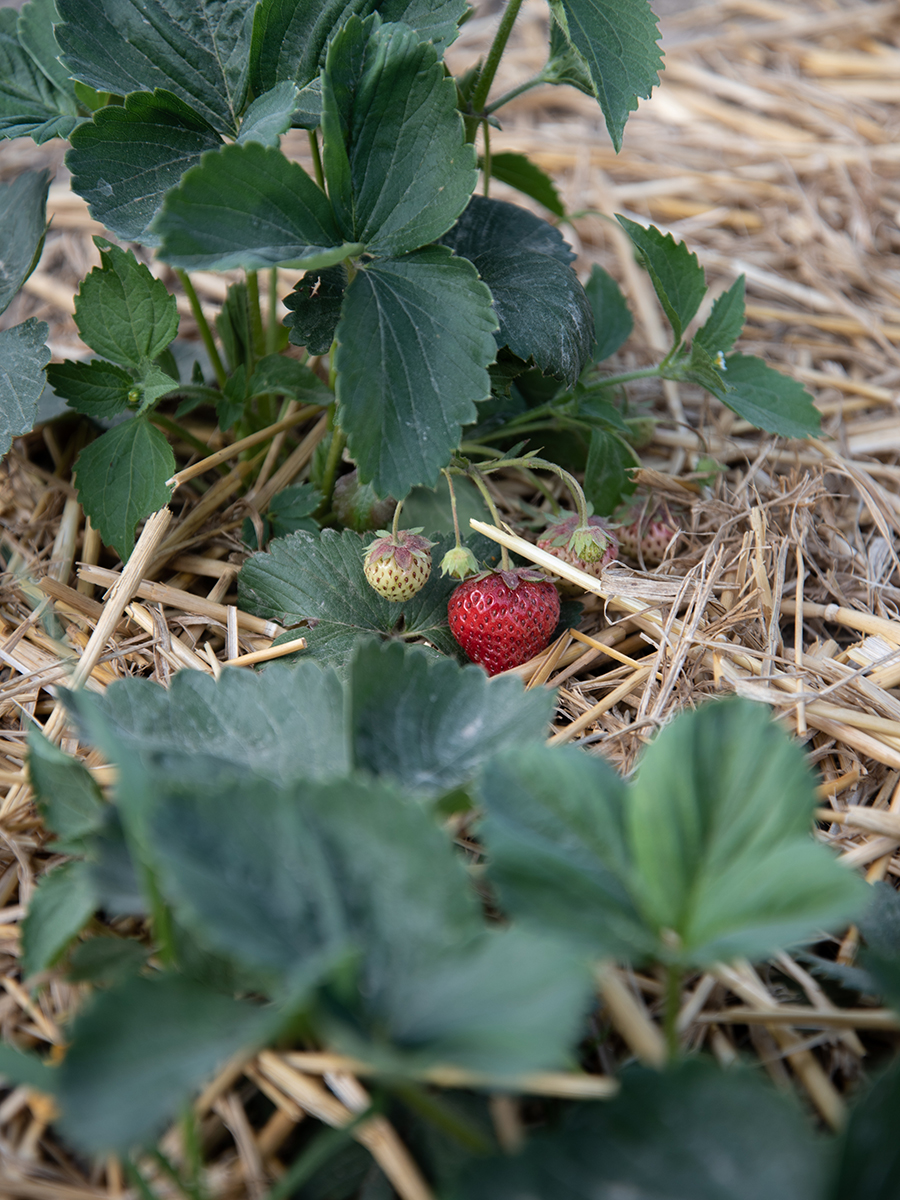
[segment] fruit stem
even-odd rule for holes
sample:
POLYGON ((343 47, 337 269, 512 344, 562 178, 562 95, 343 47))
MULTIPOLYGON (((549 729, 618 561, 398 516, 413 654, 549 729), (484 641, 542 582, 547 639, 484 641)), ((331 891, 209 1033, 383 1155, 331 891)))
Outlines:
POLYGON ((481 468, 482 470, 491 471, 513 467, 527 470, 535 468, 546 469, 558 475, 566 485, 575 503, 581 525, 587 526, 589 521, 589 514, 586 498, 582 489, 573 475, 555 463, 532 455, 528 455, 521 458, 513 459, 504 459, 481 468))
POLYGON ((673 965, 668 965, 665 969, 665 992, 664 1033, 670 1062, 674 1062, 678 1057, 680 1050, 680 1040, 677 1025, 681 1001, 681 989, 682 973, 680 967, 673 965))
MULTIPOLYGON (((509 0, 500 22, 494 39, 472 95, 472 108, 476 114, 481 115, 501 59, 523 0, 509 0)), ((474 136, 469 140, 474 140, 474 136)))
POLYGON ((488 121, 486 119, 483 123, 483 141, 484 147, 482 159, 482 170, 484 183, 483 188, 483 194, 486 199, 489 195, 490 182, 492 165, 492 159, 490 143, 490 134, 488 121))
POLYGON ((268 274, 268 308, 265 343, 265 349, 267 354, 277 353, 278 347, 279 327, 277 315, 278 296, 277 289, 278 272, 276 268, 271 268, 268 274))
POLYGON ((199 332, 210 359, 213 370, 220 388, 224 389, 227 379, 227 374, 212 335, 211 329, 202 310, 197 294, 189 277, 184 270, 175 268, 175 273, 181 284, 186 295, 199 332))
POLYGON ((446 478, 448 487, 455 538, 455 544, 457 549, 462 549, 462 542, 458 519, 457 505, 454 487, 450 473, 446 469, 442 469, 442 473, 446 478))
POLYGON ((318 185, 323 192, 326 192, 325 180, 322 162, 318 140, 317 131, 313 129, 308 132, 309 144, 313 163, 315 178, 318 185))
MULTIPOLYGON (((501 522, 498 511, 480 471, 470 464, 466 472, 478 488, 488 508, 495 525, 500 528, 501 522)), ((505 546, 501 546, 501 570, 509 571, 511 567, 508 550, 505 546)))
POLYGON ((392 537, 396 542, 399 528, 399 519, 403 504, 403 499, 397 502, 393 517, 392 530, 392 537))

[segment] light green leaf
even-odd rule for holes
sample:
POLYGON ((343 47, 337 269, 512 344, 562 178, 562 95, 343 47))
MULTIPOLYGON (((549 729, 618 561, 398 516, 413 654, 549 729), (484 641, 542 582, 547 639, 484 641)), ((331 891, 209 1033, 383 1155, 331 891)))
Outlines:
POLYGON ((250 142, 203 155, 201 162, 186 173, 178 187, 169 192, 152 230, 161 240, 160 256, 174 265, 189 269, 256 269, 278 265, 327 266, 363 248, 343 244, 328 199, 298 164, 287 159, 278 149, 250 142))
POLYGON ((9 450, 13 438, 29 432, 34 424, 37 413, 37 406, 45 386, 44 370, 51 353, 45 344, 49 331, 46 323, 30 318, 21 324, 0 332, 0 457, 9 450))
POLYGON ((706 291, 705 276, 695 254, 689 251, 684 242, 676 242, 671 234, 664 235, 653 226, 645 227, 617 214, 616 219, 626 232, 640 254, 661 304, 674 331, 676 342, 681 340, 685 329, 697 311, 706 291))
POLYGON ((626 300, 616 280, 598 264, 594 264, 584 289, 592 308, 594 319, 594 344, 591 358, 596 362, 602 362, 616 352, 632 333, 633 319, 626 300))
POLYGON ((6 309, 36 265, 42 248, 46 224, 46 199, 50 181, 50 172, 45 170, 38 172, 25 171, 10 184, 0 184, 0 244, 3 248, 0 263, 0 314, 6 309))
POLYGON ((71 409, 98 420, 109 420, 125 410, 129 404, 129 396, 134 386, 133 376, 122 368, 99 359, 86 362, 67 360, 59 364, 51 364, 47 369, 47 381, 54 392, 65 400, 71 409))
POLYGON ((553 698, 549 692, 525 691, 520 681, 509 676, 492 680, 475 667, 462 668, 451 659, 436 659, 401 644, 370 641, 359 646, 352 661, 349 675, 348 720, 356 768, 393 778, 410 790, 432 795, 457 787, 471 779, 485 759, 510 745, 524 747, 545 735, 553 713, 553 698))
POLYGON ((140 415, 150 410, 166 395, 174 390, 178 386, 176 382, 167 372, 157 365, 151 363, 146 368, 142 376, 137 380, 136 389, 140 395, 135 415, 140 415))
POLYGON ((102 828, 108 809, 98 786, 82 762, 66 754, 52 743, 38 729, 31 729, 28 736, 29 755, 28 762, 29 776, 45 826, 62 839, 79 839, 102 828))
POLYGON ((809 393, 799 382, 770 367, 757 357, 735 353, 727 357, 725 378, 731 389, 723 400, 728 407, 757 427, 787 438, 803 438, 816 435, 819 431, 821 419, 809 393))
POLYGON ((726 398, 732 389, 724 373, 726 366, 724 359, 713 359, 701 341, 695 338, 690 351, 690 356, 686 364, 681 360, 673 369, 670 377, 683 378, 697 384, 727 404, 726 398))
POLYGON ((67 137, 79 122, 74 97, 56 87, 21 42, 18 29, 19 13, 12 7, 2 7, 0 11, 0 137, 12 138, 30 136, 40 145, 55 137, 67 137))
POLYGON ((69 71, 59 60, 60 49, 54 33, 54 27, 60 20, 55 0, 31 0, 21 8, 17 26, 19 41, 56 90, 64 94, 73 105, 76 97, 75 86, 69 71))
POLYGON ((58 1126, 68 1141, 85 1154, 125 1152, 136 1145, 152 1142, 198 1087, 237 1051, 263 1044, 276 1021, 271 1009, 231 999, 197 983, 169 974, 154 979, 134 978, 98 994, 75 1019, 65 1060, 58 1072, 58 1098, 63 1114, 58 1126))
POLYGON ((548 60, 541 72, 541 77, 544 82, 554 85, 569 85, 596 99, 597 95, 585 57, 571 44, 557 19, 551 18, 548 60))
POLYGON ((280 136, 290 127, 299 92, 297 86, 290 82, 282 82, 256 98, 248 108, 242 119, 237 141, 240 144, 252 141, 267 146, 279 146, 280 136))
POLYGON ((559 218, 565 218, 565 209, 552 179, 524 154, 501 152, 491 156, 490 164, 492 177, 515 188, 524 194, 537 201, 559 218))
POLYGON ((32 975, 53 965, 94 914, 99 905, 99 899, 93 886, 86 862, 73 861, 56 868, 41 878, 31 898, 22 928, 23 969, 27 975, 32 975))
MULTIPOLYGON (((457 581, 434 570, 422 590, 409 600, 399 603, 387 600, 369 586, 363 571, 364 548, 371 539, 347 530, 340 533, 326 529, 319 536, 300 531, 271 543, 269 552, 252 555, 244 564, 238 580, 241 603, 246 609, 291 625, 309 618, 316 624, 302 631, 309 648, 302 654, 344 671, 360 634, 397 635, 401 619, 403 638, 422 637, 448 655, 459 651, 447 625, 447 599, 457 581)), ((432 549, 433 561, 438 562, 454 540, 445 536, 432 549)))
POLYGON ((373 484, 378 494, 402 498, 415 483, 433 485, 460 437, 461 426, 477 419, 476 402, 488 398, 490 387, 487 366, 496 356, 490 293, 469 262, 454 257, 443 247, 431 246, 400 258, 379 260, 359 271, 348 289, 336 335, 338 344, 335 356, 340 421, 362 480, 373 484))
POLYGON ((160 239, 149 230, 167 192, 177 185, 186 170, 199 162, 201 155, 222 145, 219 135, 179 97, 160 89, 152 93, 138 91, 126 97, 123 106, 109 105, 96 112, 92 121, 83 123, 73 134, 67 165, 72 173, 72 188, 88 202, 93 217, 122 239, 156 247, 160 239))
POLYGON ((744 325, 744 300, 745 278, 742 274, 729 289, 718 296, 714 303, 709 318, 697 332, 693 343, 702 345, 709 355, 715 359, 719 353, 727 354, 741 333, 744 325))
POLYGON ((174 456, 165 436, 144 418, 138 417, 110 429, 81 452, 76 464, 76 484, 81 505, 106 544, 113 547, 124 561, 132 553, 136 524, 168 503, 172 490, 166 483, 176 470, 174 456))
POLYGON ((621 149, 623 131, 630 112, 637 108, 639 97, 648 98, 662 68, 662 57, 657 44, 659 35, 656 18, 647 0, 551 0, 551 10, 570 41, 585 61, 615 149, 621 149))
POLYGON ((475 148, 466 143, 454 82, 447 76, 435 49, 403 25, 378 26, 376 17, 364 22, 352 17, 330 44, 323 81, 323 162, 335 215, 345 241, 362 243, 373 254, 399 255, 418 249, 447 231, 465 207, 478 179, 475 148))
POLYGON ((82 282, 75 304, 75 321, 83 340, 99 355, 126 368, 143 373, 176 336, 179 320, 175 297, 168 292, 162 281, 154 278, 147 267, 135 259, 133 252, 110 245, 100 249, 102 266, 94 269, 82 282))
MULTIPOLYGON (((760 1076, 738 1066, 726 1073, 710 1062, 694 1057, 663 1073, 632 1067, 623 1072, 621 1093, 608 1103, 572 1105, 553 1129, 534 1134, 519 1155, 476 1160, 447 1200, 613 1200, 776 1200, 823 1200, 831 1159, 799 1107, 760 1076)), ((872 1193, 872 1200, 889 1200, 887 1193, 872 1193)))
POLYGON ((98 90, 122 96, 162 88, 173 93, 220 134, 236 135, 248 88, 250 38, 254 5, 246 0, 195 0, 186 6, 181 0, 56 0, 63 23, 54 30, 66 64, 76 78, 98 90))

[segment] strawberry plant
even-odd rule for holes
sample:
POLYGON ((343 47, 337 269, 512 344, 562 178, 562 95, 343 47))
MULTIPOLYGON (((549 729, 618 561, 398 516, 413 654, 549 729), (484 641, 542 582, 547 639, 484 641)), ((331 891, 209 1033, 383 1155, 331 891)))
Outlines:
MULTIPOLYGON (((499 516, 487 480, 501 471, 552 471, 570 487, 574 514, 560 513, 542 540, 558 558, 596 574, 621 548, 651 566, 679 531, 670 512, 628 502, 643 420, 629 409, 628 384, 648 377, 697 385, 755 426, 792 438, 815 433, 819 417, 803 387, 735 347, 744 323, 742 278, 696 324, 707 283, 695 255, 669 235, 619 217, 671 328, 671 346, 656 365, 621 373, 608 365, 633 328, 624 295, 599 266, 582 283, 559 225, 488 194, 492 176, 514 186, 560 223, 567 217, 551 181, 523 156, 490 153, 490 130, 506 102, 537 83, 576 87, 597 100, 614 144, 661 69, 655 20, 646 0, 550 0, 546 66, 505 96, 491 90, 522 0, 509 0, 487 57, 453 78, 442 57, 468 14, 466 0, 198 0, 29 0, 20 14, 0 8, 0 135, 68 139, 72 186, 107 232, 75 301, 75 323, 93 358, 47 365, 46 326, 32 320, 0 332, 0 452, 32 427, 45 378, 90 432, 73 468, 78 500, 107 545, 126 561, 142 519, 171 501, 195 470, 179 471, 176 449, 208 454, 182 420, 205 408, 224 435, 283 467, 285 422, 310 422, 309 478, 273 494, 244 523, 240 607, 305 631, 300 661, 252 672, 176 672, 168 690, 141 678, 121 678, 99 697, 75 688, 63 698, 77 736, 117 770, 111 791, 35 727, 29 739, 29 776, 52 849, 67 860, 39 878, 22 931, 23 978, 36 992, 54 970, 89 993, 67 1026, 59 1063, 25 1044, 0 1051, 2 1079, 52 1096, 52 1122, 68 1152, 99 1163, 123 1156, 135 1194, 149 1195, 148 1160, 189 1197, 203 1196, 202 1139, 189 1102, 228 1059, 258 1082, 258 1052, 346 1054, 331 1082, 360 1066, 372 1088, 342 1137, 301 1139, 271 1195, 388 1197, 396 1180, 359 1163, 352 1137, 384 1115, 405 1132, 440 1197, 678 1196, 850 1200, 891 1195, 900 1086, 894 1067, 856 1101, 846 1128, 826 1143, 805 1115, 746 1066, 727 1071, 683 1045, 679 1023, 688 984, 736 960, 768 961, 798 945, 859 995, 900 1006, 897 894, 867 888, 808 835, 816 801, 804 753, 749 700, 704 704, 659 732, 628 781, 583 749, 543 746, 554 697, 500 673, 525 662, 573 622, 554 582, 465 530, 467 514, 499 516), (582 1085, 610 1062, 611 962, 658 984, 663 1034, 652 1067, 626 1065, 602 1102, 548 1099, 546 1071, 582 1085), (206 352, 183 376, 172 353, 179 329, 177 299, 150 265, 153 256, 179 280, 206 352), (538 1095, 524 1147, 498 1142, 486 1096, 538 1095), (190 280, 197 271, 244 272, 210 321, 190 280), (866 952, 849 976, 816 948, 857 921, 866 952), (527 448, 557 433, 575 437, 582 461, 557 461, 527 448), (282 151, 282 138, 298 129, 308 136, 310 171, 282 151), (179 1121, 183 1154, 173 1162, 158 1139, 179 1121), (291 273, 285 324, 277 322, 278 271, 291 273), (321 1169, 335 1161, 347 1177, 329 1191, 321 1169)), ((5 310, 41 256, 48 178, 29 173, 0 189, 0 311, 5 310)), ((253 457, 236 468, 252 488, 253 457)))

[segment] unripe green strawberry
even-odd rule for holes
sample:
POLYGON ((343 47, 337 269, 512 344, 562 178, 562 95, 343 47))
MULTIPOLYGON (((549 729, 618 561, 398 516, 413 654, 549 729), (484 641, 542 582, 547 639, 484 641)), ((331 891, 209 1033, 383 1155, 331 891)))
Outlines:
POLYGON ((431 556, 430 549, 433 543, 421 536, 421 529, 399 530, 395 536, 389 531, 379 529, 377 537, 366 550, 364 560, 364 571, 367 581, 379 594, 392 601, 397 602, 408 600, 418 592, 428 580, 431 570, 431 556))
MULTIPOLYGON (((563 513, 558 517, 552 518, 545 533, 537 543, 538 547, 554 555, 563 561, 599 579, 604 568, 618 556, 618 542, 615 534, 605 520, 598 516, 590 516, 586 527, 582 526, 578 515, 563 513)), ((563 581, 563 590, 578 590, 563 581)))
POLYGON ((467 547, 457 546, 449 550, 445 555, 440 564, 442 576, 449 575, 454 578, 463 579, 479 570, 474 554, 467 547))
POLYGON ((559 620, 560 610, 559 594, 551 582, 530 567, 484 572, 460 584, 452 593, 448 605, 448 619, 451 632, 470 660, 483 666, 491 676, 526 662, 548 645, 559 620))
POLYGON ((358 477, 358 473, 356 468, 347 474, 340 476, 334 486, 332 504, 335 514, 342 525, 358 532, 364 532, 385 526, 391 520, 397 503, 392 497, 382 498, 377 495, 371 484, 360 484, 358 477))
POLYGON ((681 531, 681 524, 672 513, 665 501, 642 496, 617 508, 614 518, 618 523, 616 529, 621 550, 630 557, 651 566, 661 563, 671 542, 681 531))

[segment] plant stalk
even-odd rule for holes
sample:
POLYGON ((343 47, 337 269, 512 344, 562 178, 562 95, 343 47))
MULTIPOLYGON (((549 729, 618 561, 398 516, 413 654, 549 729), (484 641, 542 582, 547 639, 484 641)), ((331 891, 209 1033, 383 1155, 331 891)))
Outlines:
POLYGON ((277 308, 278 302, 277 285, 278 275, 277 268, 271 268, 268 274, 268 309, 265 342, 265 349, 267 354, 277 353, 278 348, 279 325, 277 318, 277 308))
POLYGON ((227 374, 214 341, 211 329, 202 310, 197 294, 189 277, 184 270, 175 268, 175 272, 184 290, 187 297, 202 340, 210 359, 219 387, 224 389, 227 379, 227 374))
POLYGON ((505 105, 524 93, 545 82, 543 75, 538 74, 509 91, 493 102, 485 107, 483 111, 486 116, 491 115, 505 105))
MULTIPOLYGON (((501 522, 497 508, 479 469, 470 465, 466 472, 478 488, 487 506, 495 526, 500 527, 501 522)), ((507 571, 511 569, 509 554, 507 548, 501 545, 501 570, 507 571)))
POLYGON ((670 1063, 675 1061, 680 1053, 680 1039, 677 1025, 681 1004, 681 994, 682 972, 681 968, 670 964, 666 967, 665 988, 664 1033, 670 1063))
POLYGON ((446 468, 441 471, 447 480, 455 538, 455 545, 457 549, 462 549, 462 542, 458 518, 456 497, 451 475, 446 468))
POLYGON ((315 178, 318 185, 324 193, 326 190, 325 178, 318 139, 317 130, 310 130, 308 133, 309 142, 313 163, 315 178))
POLYGON ((476 114, 481 115, 514 24, 522 4, 522 0, 509 0, 502 17, 493 42, 480 74, 472 96, 472 108, 476 114))

